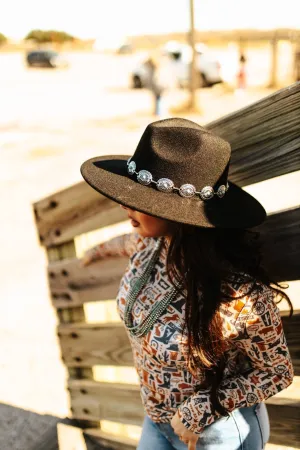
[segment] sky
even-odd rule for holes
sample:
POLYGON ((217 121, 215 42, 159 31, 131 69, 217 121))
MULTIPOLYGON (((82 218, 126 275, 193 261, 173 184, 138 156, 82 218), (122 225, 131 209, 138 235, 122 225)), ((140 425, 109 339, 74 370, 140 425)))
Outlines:
MULTIPOLYGON (((84 39, 106 36, 119 36, 162 33, 187 31, 189 24, 189 0, 53 0, 46 2, 39 0, 12 0, 6 1, 0 0, 0 32, 13 39, 19 39, 23 37, 33 28, 49 29, 57 29, 69 32, 77 37, 84 39)), ((264 29, 289 27, 290 28, 300 28, 299 9, 300 0, 194 0, 195 6, 195 20, 196 28, 204 30, 217 29, 257 28, 264 29)))

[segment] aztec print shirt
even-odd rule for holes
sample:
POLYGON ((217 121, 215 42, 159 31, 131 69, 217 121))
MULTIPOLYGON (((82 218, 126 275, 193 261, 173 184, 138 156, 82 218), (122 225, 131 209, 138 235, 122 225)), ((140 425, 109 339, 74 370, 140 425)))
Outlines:
MULTIPOLYGON (((281 391, 291 384, 293 377, 293 369, 283 330, 279 311, 273 299, 273 292, 261 284, 259 298, 249 295, 222 305, 220 310, 223 326, 223 335, 227 344, 225 355, 225 368, 222 381, 217 392, 219 403, 229 412, 237 408, 246 407, 263 401, 281 391)), ((128 333, 132 348, 135 366, 139 377, 142 401, 147 415, 155 422, 169 422, 179 408, 179 416, 186 428, 196 433, 200 433, 204 427, 214 422, 220 416, 213 412, 209 389, 201 387, 203 376, 200 369, 192 373, 187 369, 186 358, 186 336, 183 331, 185 308, 185 298, 179 294, 167 308, 148 333, 141 338, 133 337, 128 333)), ((97 246, 98 257, 122 255, 130 255, 130 261, 121 282, 117 300, 117 307, 122 320, 126 299, 132 281, 141 274, 152 254, 156 240, 152 238, 141 238, 134 234, 119 237, 97 246)), ((137 325, 148 315, 154 303, 161 300, 172 287, 166 271, 166 262, 167 250, 164 245, 148 282, 139 294, 132 311, 133 324, 137 325)), ((243 291, 232 283, 230 287, 234 296, 241 297, 243 291)), ((245 285, 245 293, 250 289, 245 285)))

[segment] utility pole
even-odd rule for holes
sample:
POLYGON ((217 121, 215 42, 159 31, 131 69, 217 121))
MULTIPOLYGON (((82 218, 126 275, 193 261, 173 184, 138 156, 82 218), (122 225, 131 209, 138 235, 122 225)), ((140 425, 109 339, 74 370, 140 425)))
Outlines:
POLYGON ((190 102, 189 106, 191 110, 196 110, 196 92, 197 84, 196 61, 195 40, 195 36, 194 13, 194 0, 189 0, 190 8, 190 24, 189 39, 189 43, 191 47, 192 54, 190 70, 190 102))
POLYGON ((277 86, 278 78, 278 39, 276 31, 275 30, 273 38, 271 40, 271 67, 270 80, 269 87, 274 88, 277 86))

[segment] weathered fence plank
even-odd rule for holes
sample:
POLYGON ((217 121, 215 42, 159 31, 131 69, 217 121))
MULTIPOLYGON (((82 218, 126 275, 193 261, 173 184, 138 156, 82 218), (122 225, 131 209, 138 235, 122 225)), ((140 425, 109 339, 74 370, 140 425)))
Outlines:
POLYGON ((93 420, 108 420, 128 424, 141 425, 144 414, 138 385, 97 382, 86 380, 70 380, 68 387, 70 392, 74 417, 84 419, 89 419, 93 416, 93 420))
POLYGON ((70 240, 77 236, 86 232, 110 225, 127 219, 125 212, 114 202, 99 194, 84 182, 82 182, 54 194, 38 202, 33 205, 37 228, 41 245, 50 246, 70 240))
POLYGON ((74 259, 56 262, 49 265, 48 270, 48 275, 50 291, 53 304, 56 308, 68 308, 88 302, 112 299, 116 297, 121 278, 128 263, 128 258, 124 257, 113 257, 97 262, 83 268, 79 259, 74 259))
POLYGON ((298 396, 298 401, 294 402, 288 399, 284 401, 282 398, 280 402, 275 402, 275 397, 272 403, 268 401, 267 406, 271 427, 271 433, 269 442, 274 444, 298 448, 300 447, 300 405, 299 394, 298 396))
POLYGON ((101 324, 64 324, 59 326, 58 330, 63 357, 66 365, 70 367, 81 367, 99 365, 132 366, 133 362, 132 352, 128 337, 122 322, 110 324, 109 323, 101 324))
POLYGON ((115 279, 102 284, 98 287, 87 288, 82 290, 77 290, 65 288, 66 289, 55 289, 51 292, 51 296, 52 302, 54 307, 58 309, 65 308, 65 309, 72 308, 82 305, 85 303, 109 300, 115 298, 120 284, 120 279, 115 279))
MULTIPOLYGON (((63 324, 58 327, 62 353, 65 363, 69 367, 81 367, 99 365, 132 366, 133 362, 132 354, 130 345, 124 325, 120 322, 111 324, 107 323, 103 324, 63 324)), ((284 316, 282 317, 283 325, 293 362, 296 375, 300 375, 300 312, 297 311, 291 318, 284 316)))
POLYGON ((229 141, 232 147, 232 154, 230 172, 230 179, 238 184, 243 186, 295 171, 300 169, 300 159, 299 155, 300 147, 300 115, 299 111, 300 97, 300 81, 291 86, 281 90, 259 101, 207 125, 208 129, 229 141))
POLYGON ((83 267, 79 259, 75 258, 61 261, 57 261, 49 264, 48 268, 49 286, 51 290, 69 288, 76 290, 80 290, 84 288, 90 288, 105 284, 115 279, 120 279, 123 274, 125 269, 128 264, 128 257, 110 257, 93 263, 93 264, 83 267))
POLYGON ((82 265, 79 259, 75 258, 62 261, 59 261, 49 264, 48 268, 49 286, 51 290, 60 289, 68 289, 81 290, 85 288, 90 288, 98 286, 102 284, 104 285, 116 279, 120 279, 128 263, 128 257, 109 257, 84 267, 82 265))

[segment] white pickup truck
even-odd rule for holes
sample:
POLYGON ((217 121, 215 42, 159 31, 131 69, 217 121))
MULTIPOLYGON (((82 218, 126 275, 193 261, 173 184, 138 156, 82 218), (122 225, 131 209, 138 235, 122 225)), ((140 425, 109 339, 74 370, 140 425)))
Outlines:
MULTIPOLYGON (((190 68, 192 55, 192 51, 190 45, 169 41, 162 49, 162 55, 167 56, 168 68, 176 79, 178 87, 187 87, 189 80, 190 68)), ((196 66, 198 77, 198 87, 207 87, 222 82, 221 71, 221 66, 218 60, 212 55, 204 44, 196 44, 196 66)), ((150 76, 148 66, 144 61, 139 64, 134 70, 131 76, 131 83, 133 88, 148 88, 149 76, 150 76)))

